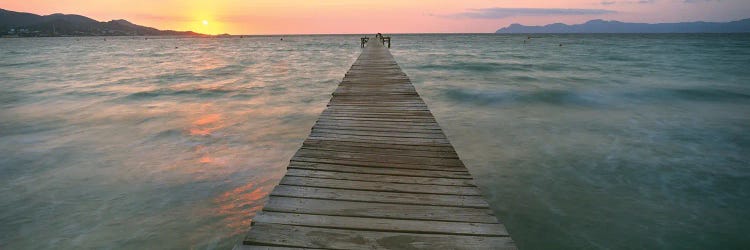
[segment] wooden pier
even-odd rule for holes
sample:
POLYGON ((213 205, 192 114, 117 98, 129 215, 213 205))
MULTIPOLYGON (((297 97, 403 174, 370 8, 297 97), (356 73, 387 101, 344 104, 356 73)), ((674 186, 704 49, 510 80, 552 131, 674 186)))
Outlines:
POLYGON ((515 249, 515 245, 504 227, 495 217, 461 161, 429 110, 388 50, 380 43, 368 43, 333 94, 328 106, 314 126, 309 136, 291 160, 285 176, 271 194, 263 210, 254 217, 251 228, 245 239, 234 249, 278 249, 301 248, 340 249, 515 249))

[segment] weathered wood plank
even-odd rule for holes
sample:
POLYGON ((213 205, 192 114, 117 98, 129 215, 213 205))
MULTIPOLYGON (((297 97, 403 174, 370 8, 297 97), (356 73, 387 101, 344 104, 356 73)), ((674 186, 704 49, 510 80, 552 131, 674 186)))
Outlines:
POLYGON ((474 186, 473 180, 469 178, 454 178, 432 177, 416 176, 398 175, 378 174, 362 173, 342 172, 334 171, 299 168, 288 168, 286 176, 294 176, 314 178, 322 178, 348 180, 371 181, 394 183, 439 185, 454 186, 474 186))
POLYGON ((248 235, 244 240, 244 244, 265 244, 277 246, 305 247, 339 249, 515 249, 513 242, 509 237, 490 237, 455 235, 398 233, 390 232, 347 230, 264 223, 257 223, 253 225, 256 233, 248 235))
POLYGON ((349 103, 345 103, 331 103, 327 104, 326 108, 339 108, 354 109, 358 108, 363 109, 371 108, 382 109, 393 109, 414 110, 418 110, 427 109, 427 105, 412 105, 408 106, 398 105, 378 104, 359 102, 360 103, 353 102, 349 103))
POLYGON ((395 127, 387 127, 367 125, 363 126, 346 126, 338 124, 334 124, 316 123, 312 129, 314 130, 318 129, 341 130, 367 131, 374 132, 392 132, 405 133, 428 134, 442 134, 442 130, 433 129, 415 128, 401 127, 402 128, 395 127))
POLYGON ((464 195, 467 196, 477 196, 481 195, 479 189, 475 187, 447 186, 440 185, 404 184, 383 182, 363 181, 341 180, 317 178, 313 178, 289 176, 285 176, 279 184, 288 185, 311 187, 331 188, 370 191, 408 192, 411 193, 438 194, 464 195))
POLYGON ((497 220, 490 209, 415 205, 380 203, 374 203, 354 201, 328 200, 306 198, 284 197, 272 197, 265 205, 263 211, 327 215, 378 218, 442 221, 483 223, 497 223, 497 220))
POLYGON ((477 223, 455 222, 432 221, 374 218, 342 216, 319 215, 294 213, 272 212, 260 212, 253 220, 254 222, 316 227, 378 231, 391 232, 420 233, 448 234, 459 235, 490 236, 508 236, 507 231, 502 224, 494 223, 477 223))
POLYGON ((350 121, 360 121, 383 122, 390 122, 411 123, 426 123, 428 124, 437 122, 431 118, 383 118, 361 117, 353 117, 333 116, 321 115, 319 119, 322 120, 337 121, 341 120, 350 121))
POLYGON ((386 143, 390 144, 411 145, 418 145, 416 146, 424 145, 428 146, 432 145, 441 146, 449 146, 451 145, 447 139, 415 138, 406 138, 390 137, 374 136, 352 135, 340 135, 336 134, 316 133, 311 133, 309 137, 313 139, 330 140, 342 141, 359 142, 365 142, 386 143))
MULTIPOLYGON (((345 166, 379 168, 390 169, 398 169, 421 170, 433 170, 453 172, 457 172, 468 173, 468 170, 462 166, 444 166, 434 165, 416 164, 398 163, 376 162, 369 160, 361 160, 339 159, 333 156, 328 157, 324 156, 320 156, 316 157, 312 156, 294 156, 291 160, 295 162, 320 163, 345 166)), ((329 151, 333 153, 340 153, 333 151, 329 151)))
POLYGON ((416 205, 447 206, 473 208, 488 208, 489 206, 483 198, 476 196, 446 195, 430 194, 419 194, 398 192, 370 191, 324 188, 279 185, 271 192, 271 197, 278 196, 304 198, 313 198, 331 200, 354 201, 362 201, 376 203, 386 203, 416 205))
POLYGON ((399 119, 415 121, 433 121, 434 119, 430 116, 421 114, 417 115, 413 114, 401 114, 397 115, 393 114, 387 114, 367 113, 363 112, 355 113, 339 113, 325 112, 321 114, 321 117, 340 118, 340 119, 361 118, 394 119, 399 119))
POLYGON ((410 145, 396 144, 384 142, 365 142, 334 140, 330 140, 325 138, 321 138, 317 139, 308 137, 302 144, 305 145, 313 146, 317 144, 328 145, 337 145, 355 147, 375 148, 388 149, 411 151, 428 151, 442 153, 449 153, 455 155, 455 151, 451 145, 410 145))
POLYGON ((318 120, 316 124, 331 126, 339 126, 346 127, 344 126, 361 127, 387 128, 404 129, 418 129, 433 130, 437 130, 442 132, 441 128, 434 123, 411 123, 389 122, 370 122, 339 120, 318 120))
POLYGON ((458 157, 455 153, 435 151, 424 151, 412 150, 408 151, 395 149, 375 148, 362 147, 341 145, 333 144, 321 144, 313 146, 309 144, 303 144, 302 149, 310 149, 322 151, 354 152, 368 152, 373 154, 377 154, 393 156, 400 156, 423 157, 435 158, 454 159, 458 159, 458 157))
POLYGON ((386 137, 411 138, 434 139, 447 139, 444 134, 440 133, 422 133, 410 131, 411 132, 394 132, 390 131, 386 132, 378 131, 358 130, 346 129, 327 128, 313 127, 312 133, 328 134, 347 135, 371 136, 386 137))
POLYGON ((397 169, 385 167, 369 166, 355 166, 343 164, 322 163, 305 161, 298 161, 292 160, 287 168, 308 169, 312 170, 331 171, 349 173, 360 173, 377 174, 405 176, 426 177, 452 178, 459 179, 472 179, 468 171, 450 171, 438 170, 416 169, 399 168, 397 169))
POLYGON ((355 151, 350 148, 350 152, 332 151, 321 150, 302 148, 294 155, 301 157, 316 158, 325 157, 331 159, 343 159, 359 161, 384 163, 399 164, 420 165, 437 166, 464 167, 463 163, 458 159, 430 158, 425 157, 403 156, 376 154, 378 153, 367 150, 355 151))
POLYGON ((330 106, 323 112, 336 113, 354 113, 361 112, 383 114, 403 114, 404 112, 408 112, 405 114, 427 114, 432 115, 430 111, 425 108, 406 108, 384 107, 371 107, 349 106, 330 106))

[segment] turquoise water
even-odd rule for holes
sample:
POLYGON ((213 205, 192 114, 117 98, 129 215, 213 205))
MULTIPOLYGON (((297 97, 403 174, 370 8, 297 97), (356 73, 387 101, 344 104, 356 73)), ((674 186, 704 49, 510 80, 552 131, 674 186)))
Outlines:
POLYGON ((0 87, 0 152, 3 156, 0 160, 0 249, 100 248, 221 249, 231 248, 247 230, 252 215, 259 210, 264 198, 283 175, 286 164, 305 138, 333 91, 360 50, 356 37, 302 37, 290 38, 259 37, 250 39, 184 39, 104 38, 1 39, 0 43, 2 83, 0 87))
MULTIPOLYGON (((519 35, 393 35, 392 53, 418 89, 521 249, 611 249, 654 248, 728 249, 750 247, 750 156, 750 35, 542 35, 529 39, 519 35)), ((282 175, 287 161, 300 145, 334 89, 359 52, 358 36, 292 36, 221 39, 82 38, 0 39, 0 47, 0 187, 0 249, 53 248, 104 248, 227 249, 239 240, 268 193, 282 175)))
POLYGON ((399 63, 410 76, 490 201, 492 206, 522 249, 733 249, 750 247, 750 150, 750 35, 544 35, 524 43, 525 36, 479 36, 402 37, 392 51, 399 63))

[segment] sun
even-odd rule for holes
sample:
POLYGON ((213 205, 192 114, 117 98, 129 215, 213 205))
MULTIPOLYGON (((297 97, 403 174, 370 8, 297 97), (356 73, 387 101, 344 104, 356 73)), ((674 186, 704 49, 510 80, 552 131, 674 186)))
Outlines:
POLYGON ((207 20, 203 20, 202 23, 205 27, 206 26, 209 24, 207 20))

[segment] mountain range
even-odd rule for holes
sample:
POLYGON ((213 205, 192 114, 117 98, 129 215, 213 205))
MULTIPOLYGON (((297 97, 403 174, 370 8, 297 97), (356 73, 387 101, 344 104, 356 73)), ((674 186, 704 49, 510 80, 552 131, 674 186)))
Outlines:
POLYGON ((187 31, 160 30, 155 28, 137 25, 122 19, 102 22, 80 15, 63 14, 39 15, 30 13, 18 12, 0 9, 0 35, 23 36, 108 36, 141 35, 146 36, 161 35, 203 36, 203 34, 187 31))
POLYGON ((630 23, 615 21, 608 21, 597 19, 582 24, 568 25, 562 23, 558 23, 541 26, 526 26, 516 23, 504 28, 499 29, 494 33, 746 33, 750 32, 750 19, 745 19, 736 21, 720 23, 721 22, 691 22, 669 23, 658 23, 654 24, 642 23, 630 23))

